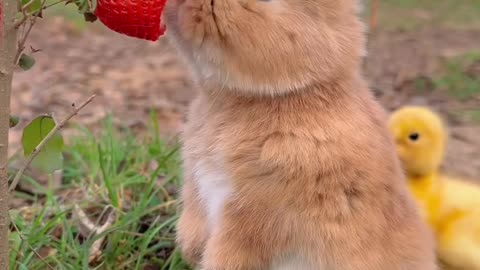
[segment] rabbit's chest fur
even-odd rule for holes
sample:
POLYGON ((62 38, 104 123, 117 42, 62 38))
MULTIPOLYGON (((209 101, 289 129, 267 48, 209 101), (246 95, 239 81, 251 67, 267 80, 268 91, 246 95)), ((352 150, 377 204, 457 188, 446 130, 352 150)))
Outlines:
POLYGON ((230 196, 232 192, 232 188, 220 160, 216 165, 207 162, 204 159, 196 160, 193 170, 193 177, 198 189, 198 195, 202 203, 206 213, 208 225, 210 229, 218 224, 220 220, 223 207, 226 201, 230 196))
MULTIPOLYGON (((182 244, 187 252, 191 243, 195 258, 234 265, 244 262, 262 266, 242 269, 294 270, 358 269, 435 269, 429 266, 416 268, 402 266, 391 268, 392 263, 377 259, 391 251, 402 253, 403 242, 414 241, 420 246, 429 244, 429 239, 419 236, 427 233, 417 223, 413 203, 401 185, 400 170, 392 150, 393 142, 385 135, 380 108, 365 99, 344 100, 342 104, 322 104, 323 96, 315 92, 273 99, 244 98, 225 93, 212 99, 201 94, 191 105, 183 136, 183 153, 186 181, 194 186, 184 197, 188 211, 180 221, 181 241, 190 241, 194 236, 195 242, 182 244), (391 235, 397 239, 386 252, 384 235, 391 235), (358 248, 364 245, 374 247, 373 251, 358 248), (232 257, 226 257, 225 250, 232 252, 232 257), (248 259, 260 255, 255 262, 248 259), (370 255, 371 261, 363 260, 370 255)), ((213 265, 211 269, 220 269, 213 265)))
MULTIPOLYGON (((226 202, 232 195, 234 191, 231 182, 225 169, 222 165, 222 160, 215 158, 215 162, 210 158, 201 158, 195 162, 195 166, 193 168, 193 178, 197 186, 198 194, 207 218, 208 230, 211 233, 214 228, 219 225, 222 220, 222 213, 226 202)), ((294 255, 280 260, 274 260, 268 270, 291 270, 295 269, 310 270, 322 270, 323 268, 314 267, 307 259, 294 255)))
POLYGON ((326 269, 324 267, 314 266, 307 260, 306 259, 299 256, 294 256, 285 260, 279 261, 273 263, 269 270, 292 270, 296 269, 307 270, 322 270, 326 269))

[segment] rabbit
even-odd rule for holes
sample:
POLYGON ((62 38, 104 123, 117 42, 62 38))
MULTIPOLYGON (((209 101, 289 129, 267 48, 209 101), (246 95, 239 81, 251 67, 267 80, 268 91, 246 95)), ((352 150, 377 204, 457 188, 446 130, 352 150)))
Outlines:
POLYGON ((180 215, 177 225, 177 242, 185 260, 196 269, 211 270, 437 270, 432 236, 419 216, 412 197, 408 193, 405 180, 386 123, 386 114, 371 94, 360 69, 361 59, 365 55, 364 28, 357 15, 357 0, 169 0, 163 14, 169 39, 190 68, 198 93, 190 106, 182 135, 182 149, 184 181, 180 197, 180 215))

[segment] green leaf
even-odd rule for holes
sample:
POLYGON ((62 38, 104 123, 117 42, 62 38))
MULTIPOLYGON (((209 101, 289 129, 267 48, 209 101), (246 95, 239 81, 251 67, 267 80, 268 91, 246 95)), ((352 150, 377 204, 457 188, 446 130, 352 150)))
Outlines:
POLYGON ((34 14, 36 13, 38 14, 42 7, 42 0, 22 0, 22 7, 26 5, 31 1, 33 2, 28 6, 28 8, 26 9, 28 13, 34 14))
POLYGON ((31 56, 27 55, 23 53, 22 54, 19 60, 19 65, 24 71, 28 70, 33 67, 35 63, 35 59, 31 56))
MULTIPOLYGON (((63 167, 63 157, 62 153, 64 145, 63 139, 60 134, 56 133, 44 146, 32 162, 32 166, 43 171, 50 173, 63 167)), ((55 123, 52 117, 48 116, 39 116, 26 126, 23 131, 22 142, 25 157, 31 155, 40 142, 44 139, 47 134, 55 127, 55 123)))
POLYGON ((19 121, 19 117, 17 116, 10 116, 9 125, 10 128, 12 128, 16 126, 17 124, 18 126, 19 121))
POLYGON ((55 171, 63 168, 63 157, 62 152, 41 151, 34 159, 31 164, 33 167, 48 173, 51 173, 55 171))
POLYGON ((9 245, 10 253, 9 257, 10 265, 11 266, 10 269, 14 269, 13 266, 15 263, 19 252, 22 252, 20 251, 21 245, 21 238, 19 232, 15 231, 14 231, 10 233, 9 238, 9 245))
POLYGON ((26 266, 24 265, 26 264, 20 263, 19 264, 19 268, 17 269, 22 270, 28 270, 28 267, 26 266))

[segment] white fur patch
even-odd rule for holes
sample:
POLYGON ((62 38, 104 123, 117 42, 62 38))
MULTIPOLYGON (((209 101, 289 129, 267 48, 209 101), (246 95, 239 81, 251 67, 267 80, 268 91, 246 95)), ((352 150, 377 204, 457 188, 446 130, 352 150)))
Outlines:
POLYGON ((358 14, 362 14, 363 13, 365 9, 365 5, 367 4, 365 0, 356 0, 356 10, 358 14))
POLYGON ((324 268, 322 267, 317 267, 319 266, 314 267, 311 263, 304 259, 298 256, 293 256, 280 261, 279 261, 272 265, 269 270, 320 270, 324 268))
POLYGON ((207 212, 208 223, 210 228, 212 228, 218 224, 220 220, 224 207, 226 201, 232 193, 232 188, 228 178, 221 165, 217 166, 207 166, 210 165, 201 160, 199 160, 194 168, 194 178, 197 184, 201 201, 202 201, 207 212))

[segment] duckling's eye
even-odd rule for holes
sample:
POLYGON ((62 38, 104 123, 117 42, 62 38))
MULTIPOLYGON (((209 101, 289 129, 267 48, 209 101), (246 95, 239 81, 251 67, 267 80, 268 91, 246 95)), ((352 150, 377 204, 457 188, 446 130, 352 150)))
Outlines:
POLYGON ((414 132, 414 133, 409 134, 409 139, 412 141, 417 141, 419 139, 420 135, 418 133, 414 132))

